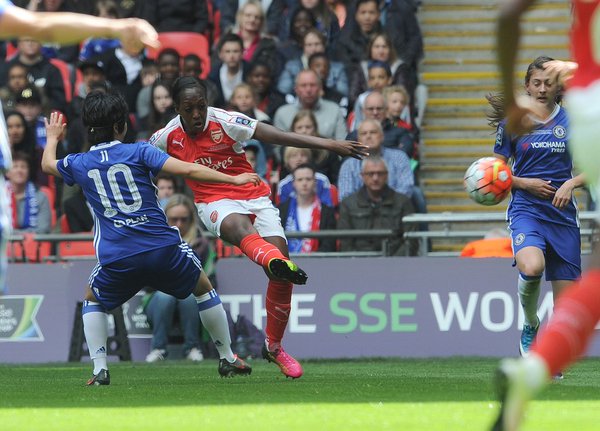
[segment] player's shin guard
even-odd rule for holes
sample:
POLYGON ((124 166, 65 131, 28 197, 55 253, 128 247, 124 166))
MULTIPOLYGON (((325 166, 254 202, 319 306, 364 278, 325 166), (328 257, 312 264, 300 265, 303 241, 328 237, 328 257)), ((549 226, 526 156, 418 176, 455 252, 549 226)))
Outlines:
POLYGON ((552 376, 562 370, 577 359, 586 349, 600 316, 600 270, 593 270, 585 273, 580 281, 573 284, 562 293, 555 306, 553 315, 547 327, 543 329, 531 350, 546 362, 552 376))
POLYGON ((231 349, 231 337, 226 314, 221 301, 216 291, 214 289, 209 292, 196 298, 200 317, 203 325, 209 333, 219 353, 220 359, 227 359, 230 363, 235 360, 234 355, 231 349))
POLYGON ((93 374, 97 374, 103 369, 108 370, 106 355, 107 356, 108 320, 108 316, 104 307, 98 303, 89 301, 83 301, 82 314, 85 338, 94 367, 93 374))
POLYGON ((526 276, 522 274, 519 274, 518 285, 518 290, 520 302, 523 308, 525 319, 525 324, 536 328, 539 323, 537 315, 537 309, 540 291, 541 276, 526 276))
POLYGON ((253 261, 264 268, 268 270, 268 264, 271 259, 276 258, 284 260, 288 260, 276 246, 266 241, 258 234, 252 234, 244 237, 240 244, 240 248, 244 254, 245 254, 253 261))
POLYGON ((291 309, 292 283, 283 281, 270 280, 268 284, 266 299, 267 322, 266 327, 266 332, 269 350, 274 346, 280 345, 282 339, 289 319, 289 314, 291 309))

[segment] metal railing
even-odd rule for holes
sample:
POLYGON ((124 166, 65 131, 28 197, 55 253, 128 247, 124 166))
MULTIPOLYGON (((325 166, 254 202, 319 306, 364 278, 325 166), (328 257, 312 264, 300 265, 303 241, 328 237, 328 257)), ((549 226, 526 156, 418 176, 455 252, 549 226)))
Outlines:
MULTIPOLYGON (((470 240, 483 238, 489 229, 484 227, 490 223, 505 222, 505 213, 442 213, 440 214, 411 214, 403 218, 403 223, 413 225, 418 228, 424 224, 440 224, 442 229, 430 230, 412 230, 404 233, 405 238, 419 241, 420 256, 458 256, 460 252, 435 252, 429 251, 429 244, 432 240, 447 239, 459 239, 470 240), (454 226, 466 223, 482 223, 482 229, 460 230, 454 226)), ((58 244, 64 242, 93 241, 93 235, 85 232, 75 234, 13 234, 9 239, 13 252, 9 253, 12 261, 62 261, 86 259, 94 259, 94 256, 62 256, 58 244), (29 240, 37 243, 38 247, 43 243, 50 243, 50 254, 40 257, 38 248, 38 259, 26 259, 24 243, 29 240), (15 244, 21 244, 23 257, 15 256, 14 249, 15 244)), ((314 239, 333 238, 337 239, 354 238, 364 238, 377 239, 381 241, 381 249, 376 251, 322 252, 310 253, 315 257, 347 257, 388 256, 388 241, 395 236, 395 231, 391 229, 377 229, 375 230, 326 230, 311 232, 286 232, 287 238, 305 238, 314 239)), ((593 212, 580 212, 582 244, 588 244, 592 242, 594 235, 598 233, 594 226, 597 213, 593 212)), ((216 238, 209 232, 204 232, 205 237, 216 238)), ((295 252, 293 256, 304 255, 295 252)))

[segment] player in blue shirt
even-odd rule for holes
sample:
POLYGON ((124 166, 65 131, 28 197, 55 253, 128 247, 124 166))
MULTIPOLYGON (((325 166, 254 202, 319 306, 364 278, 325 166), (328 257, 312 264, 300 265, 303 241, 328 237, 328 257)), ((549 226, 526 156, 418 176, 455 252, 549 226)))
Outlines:
POLYGON ((218 371, 223 376, 251 373, 251 368, 231 351, 231 340, 225 312, 219 298, 202 269, 199 258, 182 239, 178 230, 167 225, 166 217, 158 202, 157 190, 151 179, 162 171, 200 181, 228 183, 239 186, 248 183, 261 184, 260 178, 253 173, 230 176, 198 164, 186 163, 173 158, 146 143, 125 144, 121 142, 127 131, 128 106, 120 94, 95 91, 86 96, 81 115, 92 147, 87 153, 71 154, 60 160, 55 159, 57 143, 65 128, 61 115, 53 113, 47 125, 47 144, 42 159, 42 168, 45 173, 61 177, 67 185, 79 184, 94 213, 94 244, 98 261, 90 277, 83 306, 84 332, 94 367, 93 377, 88 381, 88 385, 105 385, 111 383, 106 360, 106 345, 108 330, 106 311, 120 306, 144 287, 148 286, 182 299, 195 294, 202 323, 210 333, 220 355, 218 371))
MULTIPOLYGON (((546 280, 551 281, 555 300, 565 287, 581 275, 581 246, 577 204, 573 194, 574 188, 583 186, 583 176, 572 177, 573 164, 568 149, 568 133, 569 127, 565 111, 557 102, 560 86, 553 75, 544 68, 544 64, 553 60, 548 57, 538 57, 528 67, 525 79, 525 89, 543 117, 525 119, 532 122, 532 130, 520 136, 508 134, 505 130, 506 119, 499 122, 494 149, 495 156, 506 161, 512 159, 513 182, 512 193, 507 215, 516 265, 519 271, 518 288, 520 300, 524 312, 525 320, 520 342, 520 354, 526 356, 538 331, 539 323, 537 312, 541 275, 545 270, 546 280)), ((504 112, 498 108, 495 119, 501 118, 504 112)), ((491 99, 492 106, 500 108, 500 104, 491 99)))
MULTIPOLYGON (((150 46, 155 48, 159 46, 157 33, 148 22, 140 19, 123 19, 119 20, 99 18, 94 16, 64 12, 55 12, 49 13, 35 12, 14 6, 10 1, 0 0, 0 39, 5 40, 24 35, 43 41, 63 43, 70 43, 79 42, 88 37, 108 37, 121 39, 125 50, 139 53, 139 48, 144 45, 150 46)), ((4 178, 4 173, 11 167, 11 158, 7 131, 3 113, 0 106, 0 296, 6 289, 5 285, 6 267, 6 244, 11 231, 10 215, 11 211, 4 178)))

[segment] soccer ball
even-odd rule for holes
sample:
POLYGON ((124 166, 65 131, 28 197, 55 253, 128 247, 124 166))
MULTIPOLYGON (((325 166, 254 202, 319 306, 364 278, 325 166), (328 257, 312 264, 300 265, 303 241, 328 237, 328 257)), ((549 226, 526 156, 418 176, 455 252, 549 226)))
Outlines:
POLYGON ((508 165, 500 159, 493 157, 484 157, 472 163, 466 171, 464 178, 464 187, 471 199, 480 204, 488 206, 495 205, 501 202, 510 192, 512 184, 512 178, 511 171, 508 165))

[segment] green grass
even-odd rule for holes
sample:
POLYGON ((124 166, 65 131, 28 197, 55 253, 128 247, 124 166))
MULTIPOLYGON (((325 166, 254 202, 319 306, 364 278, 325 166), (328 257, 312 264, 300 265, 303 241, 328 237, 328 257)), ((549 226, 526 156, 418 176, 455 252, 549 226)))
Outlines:
MULTIPOLYGON (((304 361, 305 376, 297 380, 287 380, 270 364, 255 360, 252 377, 221 379, 216 372, 216 361, 205 361, 199 364, 171 361, 159 364, 129 363, 111 363, 111 385, 107 387, 87 387, 83 384, 90 374, 89 364, 0 365, 0 430, 62 430, 137 430, 208 430, 250 431, 279 430, 316 431, 325 430, 363 431, 380 430, 408 431, 412 430, 441 431, 454 430, 467 431, 488 429, 497 411, 491 380, 497 359, 455 358, 435 360, 304 361)), ((564 381, 551 384, 529 408, 523 430, 591 431, 599 429, 600 407, 600 360, 590 358, 566 373, 564 381)))

